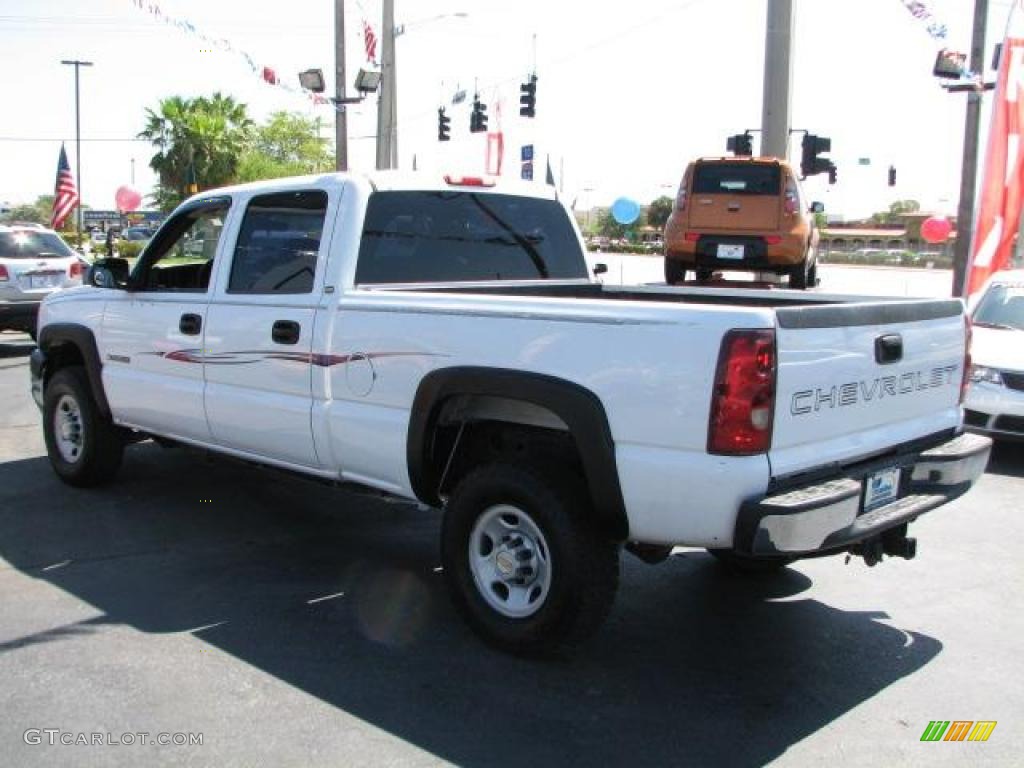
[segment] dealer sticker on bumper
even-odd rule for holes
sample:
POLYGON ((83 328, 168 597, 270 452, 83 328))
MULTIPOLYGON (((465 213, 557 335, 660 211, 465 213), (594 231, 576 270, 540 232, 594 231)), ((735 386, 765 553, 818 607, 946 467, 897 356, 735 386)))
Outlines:
POLYGON ((896 467, 878 471, 868 476, 865 481, 864 511, 869 511, 882 506, 898 498, 899 487, 900 469, 896 467))

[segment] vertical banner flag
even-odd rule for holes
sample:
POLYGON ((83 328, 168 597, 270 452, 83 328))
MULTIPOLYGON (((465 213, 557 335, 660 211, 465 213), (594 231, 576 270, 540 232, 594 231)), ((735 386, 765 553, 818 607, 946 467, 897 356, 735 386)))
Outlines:
POLYGON ((68 216, 78 203, 79 199, 75 182, 68 161, 63 143, 60 152, 55 184, 54 200, 52 211, 51 228, 56 229, 60 228, 68 216))
POLYGON ((377 40, 373 29, 367 21, 363 18, 362 22, 364 42, 367 62, 377 65, 376 51, 377 47, 377 40))
POLYGON ((967 296, 977 291, 991 274, 1008 266, 1021 213, 1022 193, 1022 173, 1021 134, 1024 129, 1024 37, 1008 35, 1003 44, 986 153, 980 197, 966 284, 967 296))

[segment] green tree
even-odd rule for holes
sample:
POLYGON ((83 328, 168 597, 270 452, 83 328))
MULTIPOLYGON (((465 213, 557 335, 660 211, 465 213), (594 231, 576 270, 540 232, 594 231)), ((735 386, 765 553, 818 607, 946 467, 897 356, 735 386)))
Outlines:
MULTIPOLYGON (((5 213, 0 214, 0 223, 15 222, 25 222, 42 224, 48 226, 52 218, 53 195, 38 196, 35 203, 18 205, 11 208, 5 213)), ((73 213, 67 220, 72 223, 77 215, 73 213)))
POLYGON ((160 209, 169 210, 187 196, 187 182, 190 166, 194 167, 195 179, 200 189, 219 186, 235 181, 240 159, 248 145, 253 124, 244 105, 218 92, 211 96, 188 99, 176 96, 162 100, 156 110, 146 109, 146 127, 138 135, 151 142, 157 150, 149 163, 160 179, 153 199, 160 209))
POLYGON ((334 169, 334 157, 329 148, 328 140, 319 136, 320 119, 310 119, 299 113, 281 112, 273 113, 266 123, 255 128, 252 133, 252 142, 240 160, 238 171, 238 181, 247 181, 313 173, 334 169))
POLYGON ((597 231, 599 235, 615 239, 620 239, 626 236, 629 227, 616 221, 610 209, 604 209, 599 213, 597 223, 597 231))
POLYGON ((920 204, 917 200, 897 200, 889 206, 889 211, 876 213, 871 216, 871 222, 876 225, 893 224, 900 223, 903 216, 907 214, 915 213, 920 210, 920 204))
POLYGON ((657 229, 663 229, 673 209, 674 205, 673 199, 667 196, 660 196, 649 204, 646 216, 648 225, 657 229))

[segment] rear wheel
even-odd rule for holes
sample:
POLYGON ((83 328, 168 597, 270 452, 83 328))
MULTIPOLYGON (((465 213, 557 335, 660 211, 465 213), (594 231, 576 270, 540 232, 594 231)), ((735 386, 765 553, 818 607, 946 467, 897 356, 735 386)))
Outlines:
POLYGON ((810 268, 811 270, 810 255, 808 252, 802 261, 792 267, 789 273, 789 288, 804 290, 809 286, 810 268))
POLYGON ((617 588, 619 568, 619 545, 599 531, 591 517, 588 495, 581 481, 549 475, 537 468, 494 463, 473 470, 457 484, 446 508, 442 533, 442 559, 445 576, 455 604, 474 631, 491 644, 509 652, 529 655, 549 653, 584 640, 598 629, 610 609, 617 588))
POLYGON ((119 430, 110 420, 101 414, 92 394, 84 368, 80 366, 71 366, 57 370, 45 387, 43 417, 44 437, 50 462, 59 478, 70 485, 84 487, 99 485, 112 479, 120 466, 124 445, 119 430))
POLYGON ((686 273, 686 269, 681 263, 666 256, 664 259, 664 270, 666 283, 670 285, 681 283, 685 280, 686 273))

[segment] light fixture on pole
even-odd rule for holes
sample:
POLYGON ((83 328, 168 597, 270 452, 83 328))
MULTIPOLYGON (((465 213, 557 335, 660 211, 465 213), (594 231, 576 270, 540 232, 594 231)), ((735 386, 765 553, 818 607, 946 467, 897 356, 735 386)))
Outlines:
POLYGON ((82 207, 81 198, 84 193, 81 174, 80 115, 80 104, 79 71, 82 66, 93 66, 93 62, 77 60, 62 60, 61 64, 75 67, 75 110, 76 132, 76 182, 79 192, 79 203, 77 207, 76 232, 80 238, 82 227, 82 207))

